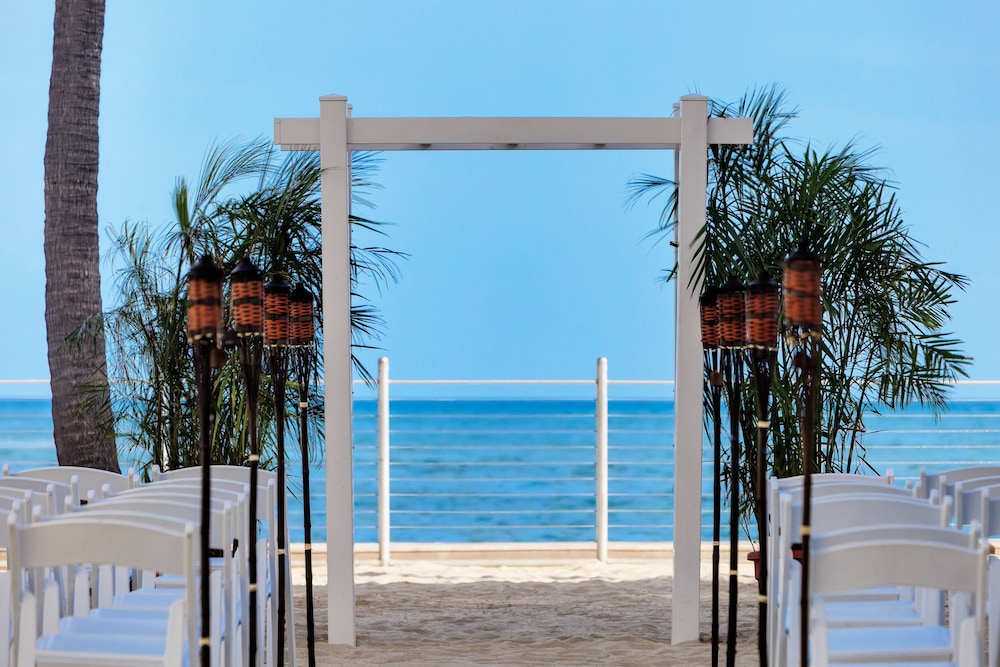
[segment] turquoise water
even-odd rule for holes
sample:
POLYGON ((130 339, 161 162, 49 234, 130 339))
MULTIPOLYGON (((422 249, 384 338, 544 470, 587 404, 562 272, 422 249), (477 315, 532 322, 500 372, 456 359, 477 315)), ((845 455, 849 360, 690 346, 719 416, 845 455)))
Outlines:
MULTIPOLYGON (((400 399, 391 401, 391 539, 398 542, 593 541, 595 534, 595 421, 593 400, 494 399, 428 400, 400 399)), ((673 405, 667 400, 610 400, 609 409, 609 539, 613 541, 671 541, 673 477, 673 405)), ((917 477, 922 466, 933 472, 957 466, 1000 461, 1000 400, 954 401, 951 411, 936 421, 928 411, 914 407, 898 415, 867 417, 866 459, 881 473, 891 469, 900 483, 917 477)), ((39 399, 1 399, 0 404, 0 461, 15 470, 55 463, 49 400, 39 399)), ((355 541, 374 542, 377 538, 377 450, 375 400, 356 400, 354 410, 355 541)), ((298 446, 288 450, 289 485, 294 496, 289 503, 289 523, 293 541, 303 540, 298 446)), ((313 542, 325 542, 325 480, 323 463, 311 466, 313 542)), ((705 447, 703 471, 703 538, 711 539, 711 451, 705 447)))

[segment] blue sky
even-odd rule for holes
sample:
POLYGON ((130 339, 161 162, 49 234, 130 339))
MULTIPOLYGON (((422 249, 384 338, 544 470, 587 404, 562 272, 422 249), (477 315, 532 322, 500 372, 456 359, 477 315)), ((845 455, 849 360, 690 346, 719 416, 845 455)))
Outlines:
MULTIPOLYGON (((271 135, 274 117, 318 116, 320 95, 346 94, 356 116, 667 116, 680 96, 695 92, 731 102, 753 87, 780 84, 801 113, 790 133, 824 147, 856 139, 861 147, 880 146, 874 163, 891 169, 905 218, 930 258, 973 281, 954 307, 952 329, 974 359, 973 378, 1000 379, 1000 357, 994 344, 997 229, 993 221, 1000 128, 994 118, 1000 87, 1000 6, 986 2, 722 2, 501 0, 307 2, 108 0, 103 54, 99 204, 102 227, 117 227, 127 218, 169 223, 171 190, 177 177, 195 178, 211 142, 271 135)), ((670 152, 533 152, 384 154, 372 217, 394 223, 384 244, 409 254, 400 282, 374 298, 387 322, 384 350, 365 357, 389 356, 396 378, 588 378, 598 357, 607 356, 613 379, 669 379, 673 374, 673 297, 657 278, 670 261, 669 246, 644 238, 655 225, 660 205, 624 207, 626 182, 640 172, 673 176, 670 152)), ((2 303, 18 324, 0 328, 1 378, 47 378, 43 309, 43 157, 51 59, 53 3, 0 0, 0 115, 6 166, 0 188, 6 239, 0 249, 9 284, 2 303)))

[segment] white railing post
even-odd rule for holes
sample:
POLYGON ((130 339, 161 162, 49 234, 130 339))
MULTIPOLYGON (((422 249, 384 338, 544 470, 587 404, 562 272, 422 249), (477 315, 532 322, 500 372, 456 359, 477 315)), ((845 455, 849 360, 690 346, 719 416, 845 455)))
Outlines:
POLYGON ((602 562, 607 562, 608 556, 608 387, 607 358, 601 357, 597 362, 596 439, 596 485, 595 500, 597 557, 602 562))
POLYGON ((381 357, 378 362, 377 434, 378 444, 378 460, 377 513, 379 560, 382 566, 388 565, 390 558, 390 471, 389 448, 390 437, 389 420, 389 362, 387 357, 381 357))

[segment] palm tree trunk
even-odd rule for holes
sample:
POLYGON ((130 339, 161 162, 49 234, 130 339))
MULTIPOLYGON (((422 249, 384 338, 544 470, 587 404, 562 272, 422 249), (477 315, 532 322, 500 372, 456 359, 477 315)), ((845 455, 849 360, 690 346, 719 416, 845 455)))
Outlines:
POLYGON ((53 57, 49 99, 48 130, 44 159, 45 179, 45 223, 44 232, 46 321, 55 444, 59 463, 119 471, 111 418, 110 392, 106 372, 105 342, 99 316, 102 310, 99 267, 99 238, 97 209, 100 79, 100 71, 105 9, 105 0, 56 0, 55 7, 53 57), (82 328, 87 336, 74 337, 82 328))

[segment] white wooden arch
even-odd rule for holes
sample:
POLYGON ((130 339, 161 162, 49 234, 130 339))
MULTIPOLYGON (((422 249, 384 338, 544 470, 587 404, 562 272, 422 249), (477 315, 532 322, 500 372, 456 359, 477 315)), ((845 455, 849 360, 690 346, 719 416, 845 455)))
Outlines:
POLYGON ((321 160, 323 295, 324 322, 328 613, 329 643, 356 645, 354 581, 351 327, 350 323, 350 171, 350 152, 364 150, 630 150, 655 149, 675 151, 675 179, 679 185, 675 336, 674 558, 671 643, 695 640, 699 635, 702 456, 702 361, 697 291, 688 287, 694 271, 694 240, 706 217, 707 153, 709 144, 751 144, 753 120, 708 118, 708 97, 696 95, 682 96, 671 117, 615 118, 556 117, 458 118, 353 118, 346 96, 320 96, 320 118, 277 118, 274 122, 274 142, 284 150, 320 150, 321 160))

